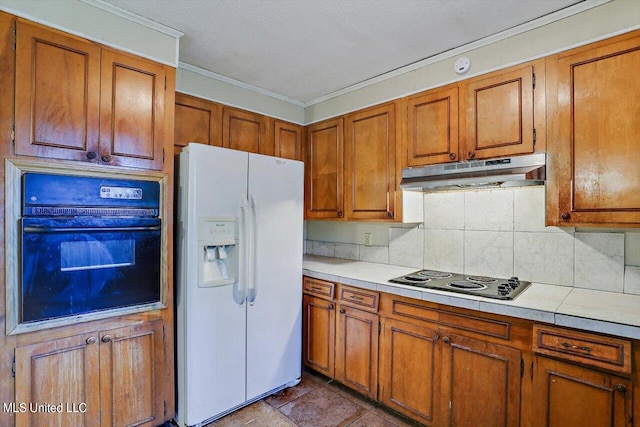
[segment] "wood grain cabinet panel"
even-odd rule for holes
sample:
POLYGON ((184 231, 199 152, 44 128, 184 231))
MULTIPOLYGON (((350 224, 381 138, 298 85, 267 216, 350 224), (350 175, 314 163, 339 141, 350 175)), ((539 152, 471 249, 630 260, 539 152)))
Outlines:
POLYGON ((520 370, 521 352, 517 349, 460 336, 442 334, 442 389, 440 408, 448 408, 447 425, 456 426, 466 426, 507 427, 520 425, 520 370))
POLYGON ((178 154, 189 142, 195 142, 209 145, 222 146, 222 116, 223 106, 216 103, 180 93, 176 93, 175 110, 175 115, 174 154, 178 154))
POLYGON ((305 218, 310 219, 342 219, 344 215, 343 182, 344 173, 343 169, 344 155, 343 132, 343 118, 338 118, 311 125, 307 127, 305 171, 305 218))
POLYGON ((294 160, 303 160, 302 152, 303 148, 303 128, 300 126, 278 120, 275 120, 274 124, 275 142, 275 155, 278 157, 294 160))
POLYGON ((164 133, 164 121, 166 74, 165 66, 126 54, 104 49, 102 53, 100 151, 99 156, 102 163, 120 166, 161 170, 163 165, 164 133))
POLYGON ((338 312, 336 324, 335 365, 335 378, 343 384, 373 399, 377 399, 378 349, 378 340, 379 322, 378 315, 346 306, 340 305, 338 312))
POLYGON ((335 345, 335 329, 336 323, 335 306, 334 302, 303 294, 303 363, 307 366, 327 376, 333 378, 335 373, 335 361, 334 357, 335 345))
POLYGON ((614 224, 640 226, 640 147, 638 143, 640 132, 640 82, 636 75, 640 62, 640 32, 635 32, 621 37, 564 53, 549 61, 558 81, 549 95, 557 104, 557 110, 551 108, 549 113, 557 118, 551 131, 556 143, 548 147, 551 163, 550 190, 548 194, 547 223, 553 225, 614 224))
POLYGON ((397 171, 396 160, 396 107, 394 103, 374 107, 348 115, 346 119, 346 130, 344 155, 345 179, 345 207, 347 217, 352 220, 373 219, 391 220, 395 218, 396 212, 396 175, 397 171))
POLYGON ((228 107, 224 107, 223 112, 223 147, 249 152, 270 155, 274 155, 274 147, 272 131, 272 120, 264 116, 254 113, 228 107))
POLYGON ((439 335, 435 329, 411 324, 387 318, 381 318, 381 331, 379 355, 379 379, 380 387, 379 400, 387 406, 423 423, 432 426, 445 425, 440 423, 441 410, 438 406, 439 400, 441 353, 437 345, 439 335))
POLYGON ((72 36, 67 36, 18 19, 16 26, 16 65, 15 150, 16 154, 62 159, 87 160, 96 155, 99 149, 100 80, 101 50, 99 46, 72 36))
POLYGON ((96 427, 100 426, 100 370, 99 359, 100 351, 96 333, 83 335, 15 348, 15 401, 17 405, 23 404, 27 405, 24 411, 16 407, 15 427, 48 426, 63 426, 96 427), (37 404, 63 404, 62 412, 48 412, 28 407, 30 403, 37 404), (78 412, 67 412, 67 404, 77 408, 78 412))
POLYGON ((411 167, 439 163, 445 163, 459 160, 458 87, 454 86, 446 88, 440 88, 410 97, 407 106, 407 130, 405 166, 411 167))
POLYGON ((610 427, 628 427, 633 425, 632 417, 633 411, 633 386, 629 380, 538 356, 536 360, 536 365, 534 381, 534 421, 532 425, 550 427, 583 427, 587 426, 610 427))
POLYGON ((534 70, 532 65, 497 72, 464 82, 462 86, 466 99, 466 123, 464 140, 463 160, 488 158, 530 153, 534 152, 534 89, 533 78, 534 70))

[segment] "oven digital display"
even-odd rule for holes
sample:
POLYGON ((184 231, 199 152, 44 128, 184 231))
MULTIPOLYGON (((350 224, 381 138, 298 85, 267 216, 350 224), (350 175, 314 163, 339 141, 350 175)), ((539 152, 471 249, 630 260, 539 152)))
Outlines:
POLYGON ((142 189, 140 188, 117 187, 101 186, 100 189, 100 198, 105 199, 120 199, 141 200, 143 195, 142 189))

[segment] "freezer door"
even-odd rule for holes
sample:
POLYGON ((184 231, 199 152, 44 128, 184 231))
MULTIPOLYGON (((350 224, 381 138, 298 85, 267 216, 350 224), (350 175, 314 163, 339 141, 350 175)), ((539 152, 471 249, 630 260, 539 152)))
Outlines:
MULTIPOLYGON (((242 200, 246 199, 248 168, 248 153, 191 143, 180 155, 179 176, 179 197, 180 203, 178 215, 179 268, 177 288, 178 419, 181 425, 194 425, 211 418, 246 401, 246 374, 245 357, 246 303, 238 298, 243 282, 213 287, 200 287, 199 283, 202 279, 200 258, 207 254, 198 240, 198 227, 203 223, 200 218, 215 217, 238 218, 240 224, 240 208, 242 200)), ((244 242, 240 242, 238 249, 242 250, 244 242)))
POLYGON ((301 324, 302 290, 301 281, 303 248, 303 163, 268 156, 249 154, 249 197, 253 208, 254 224, 253 272, 249 278, 247 318, 247 399, 251 399, 301 377, 301 324))

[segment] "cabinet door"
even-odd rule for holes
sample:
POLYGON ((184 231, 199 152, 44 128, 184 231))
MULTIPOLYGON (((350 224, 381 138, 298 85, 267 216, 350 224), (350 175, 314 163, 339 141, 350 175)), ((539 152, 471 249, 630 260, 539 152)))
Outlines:
POLYGON ((92 43, 18 20, 16 30, 16 51, 15 148, 16 154, 62 159, 79 160, 97 159, 99 134, 100 85, 100 48, 92 43))
POLYGON ((126 327, 100 333, 100 367, 102 426, 154 426, 163 423, 165 401, 158 391, 162 383, 164 368, 164 351, 162 325, 161 320, 130 327, 126 327))
POLYGON ((295 160, 302 160, 302 150, 303 146, 302 141, 302 127, 277 120, 275 122, 275 156, 295 160))
POLYGON ((590 370, 582 367, 540 357, 536 357, 536 367, 534 379, 534 408, 532 412, 537 418, 533 424, 537 426, 556 427, 583 427, 588 426, 611 427, 624 427, 632 425, 633 403, 633 386, 629 380, 590 370))
POLYGON ((223 147, 254 153, 270 155, 274 155, 274 149, 270 122, 268 118, 264 116, 246 111, 225 107, 223 111, 223 147))
POLYGON ((335 378, 345 385, 373 399, 377 398, 378 347, 378 315, 360 310, 344 306, 340 306, 339 312, 336 323, 335 372, 335 378))
POLYGON ((438 394, 440 366, 440 355, 436 345, 439 337, 436 330, 421 326, 414 325, 382 317, 382 331, 379 354, 380 360, 379 369, 380 401, 391 408, 400 412, 425 424, 434 426, 443 425, 439 423, 438 394))
POLYGON ((303 299, 303 361, 305 365, 319 372, 332 378, 334 377, 335 321, 335 307, 334 303, 304 294, 303 299))
POLYGON ((175 110, 175 128, 174 142, 175 154, 177 154, 190 142, 194 142, 211 145, 222 146, 222 105, 212 102, 179 93, 176 93, 175 110))
POLYGON ((138 168, 162 170, 163 164, 165 135, 164 134, 166 72, 163 65, 103 48, 102 57, 100 128, 100 162, 106 164, 138 168))
POLYGON ((41 426, 61 427, 72 426, 99 426, 101 413, 100 402, 99 362, 100 352, 97 334, 88 334, 15 348, 16 371, 15 376, 16 427, 41 426), (47 404, 57 407, 52 410, 39 405, 47 404))
POLYGON ((516 349, 459 336, 447 335, 442 338, 443 345, 442 370, 442 392, 440 404, 442 408, 448 408, 448 425, 456 426, 493 427, 507 427, 520 425, 520 370, 521 352, 516 349))
POLYGON ((395 218, 396 184, 396 145, 395 104, 388 104, 368 109, 347 116, 346 126, 344 155, 345 169, 345 204, 346 214, 349 219, 391 219, 395 218))
POLYGON ((463 154, 464 159, 479 159, 529 153, 534 152, 534 115, 533 66, 529 65, 509 71, 492 73, 488 76, 472 80, 462 86, 466 97, 466 108, 465 147, 463 154))
POLYGON ((420 166, 437 163, 444 163, 458 160, 459 143, 458 132, 458 86, 445 89, 437 89, 408 99, 407 119, 406 166, 420 166))
POLYGON ((557 62, 557 142, 549 147, 552 156, 554 169, 553 185, 558 186, 558 208, 553 210, 554 203, 548 203, 552 209, 548 211, 551 222, 555 221, 561 225, 600 224, 640 224, 640 149, 638 137, 640 130, 640 81, 637 77, 637 71, 640 66, 640 37, 636 36, 613 44, 606 44, 565 56, 561 55, 557 62))
POLYGON ((339 118, 307 126, 305 177, 305 213, 307 219, 338 219, 344 217, 343 198, 343 119, 339 118))

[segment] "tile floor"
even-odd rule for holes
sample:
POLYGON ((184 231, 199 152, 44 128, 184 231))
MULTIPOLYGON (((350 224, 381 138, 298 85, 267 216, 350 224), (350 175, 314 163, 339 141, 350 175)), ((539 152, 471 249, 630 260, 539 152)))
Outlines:
POLYGON ((308 371, 303 371, 302 380, 298 386, 290 388, 241 409, 206 426, 211 427, 245 426, 254 427, 331 427, 343 426, 356 427, 408 427, 421 425, 394 413, 370 400, 321 375, 308 371))

